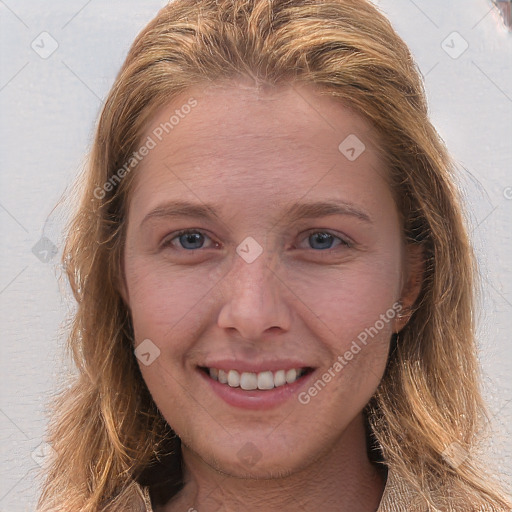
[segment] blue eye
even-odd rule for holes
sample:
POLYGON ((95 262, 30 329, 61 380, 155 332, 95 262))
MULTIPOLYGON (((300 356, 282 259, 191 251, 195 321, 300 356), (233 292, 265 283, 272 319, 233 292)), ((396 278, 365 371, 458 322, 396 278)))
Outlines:
POLYGON ((331 249, 334 240, 339 239, 340 243, 336 245, 342 245, 347 247, 351 246, 349 242, 328 232, 319 231, 311 233, 308 238, 309 243, 313 246, 317 241, 320 245, 312 248, 321 249, 331 249))
MULTIPOLYGON (((173 237, 164 241, 163 246, 176 245, 172 243, 177 238, 179 242, 182 249, 189 250, 200 249, 204 243, 205 238, 209 238, 204 234, 200 231, 196 230, 184 230, 179 232, 173 237)), ((178 249, 181 247, 177 247, 178 249)))

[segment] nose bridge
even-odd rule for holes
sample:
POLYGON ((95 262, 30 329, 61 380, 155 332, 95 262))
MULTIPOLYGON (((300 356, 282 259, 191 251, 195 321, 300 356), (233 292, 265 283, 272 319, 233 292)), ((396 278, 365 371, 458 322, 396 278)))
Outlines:
POLYGON ((289 315, 282 294, 282 283, 272 270, 273 255, 262 248, 258 249, 253 240, 246 240, 238 246, 232 268, 223 285, 223 302, 218 320, 219 328, 235 328, 245 339, 258 340, 268 328, 278 327, 284 330, 289 330, 289 315))

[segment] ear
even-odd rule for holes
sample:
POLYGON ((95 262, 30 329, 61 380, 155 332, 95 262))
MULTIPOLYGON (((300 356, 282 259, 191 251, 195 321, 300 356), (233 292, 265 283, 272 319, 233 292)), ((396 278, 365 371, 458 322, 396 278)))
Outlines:
POLYGON ((410 319, 413 313, 412 308, 420 293, 424 277, 425 266, 423 244, 410 243, 405 245, 405 256, 403 278, 403 283, 400 297, 400 301, 402 308, 399 314, 395 317, 394 328, 394 332, 397 333, 404 328, 410 319))

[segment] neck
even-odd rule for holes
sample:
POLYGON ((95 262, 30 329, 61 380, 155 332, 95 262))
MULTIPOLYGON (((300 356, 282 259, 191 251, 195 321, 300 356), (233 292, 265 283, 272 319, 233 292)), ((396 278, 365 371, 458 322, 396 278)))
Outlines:
POLYGON ((185 485, 182 491, 161 509, 155 509, 155 512, 169 512, 194 510, 207 511, 219 510, 221 506, 223 511, 239 511, 254 512, 264 510, 271 512, 295 511, 299 509, 307 509, 338 512, 375 512, 381 500, 384 486, 384 479, 381 472, 369 460, 367 456, 366 437, 363 418, 361 414, 349 425, 335 445, 315 461, 311 462, 301 470, 285 477, 269 479, 242 479, 218 471, 207 464, 188 448, 182 445, 182 453, 185 470, 185 485))

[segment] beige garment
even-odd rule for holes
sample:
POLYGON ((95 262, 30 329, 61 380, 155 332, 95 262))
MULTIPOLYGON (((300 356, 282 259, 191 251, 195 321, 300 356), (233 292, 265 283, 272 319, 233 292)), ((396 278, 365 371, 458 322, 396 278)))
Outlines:
MULTIPOLYGON (((414 505, 414 494, 408 491, 406 483, 399 480, 389 472, 382 498, 379 506, 376 512, 427 512, 428 509, 414 505)), ((153 512, 148 487, 141 487, 140 489, 144 500, 145 506, 144 512, 153 512)))

